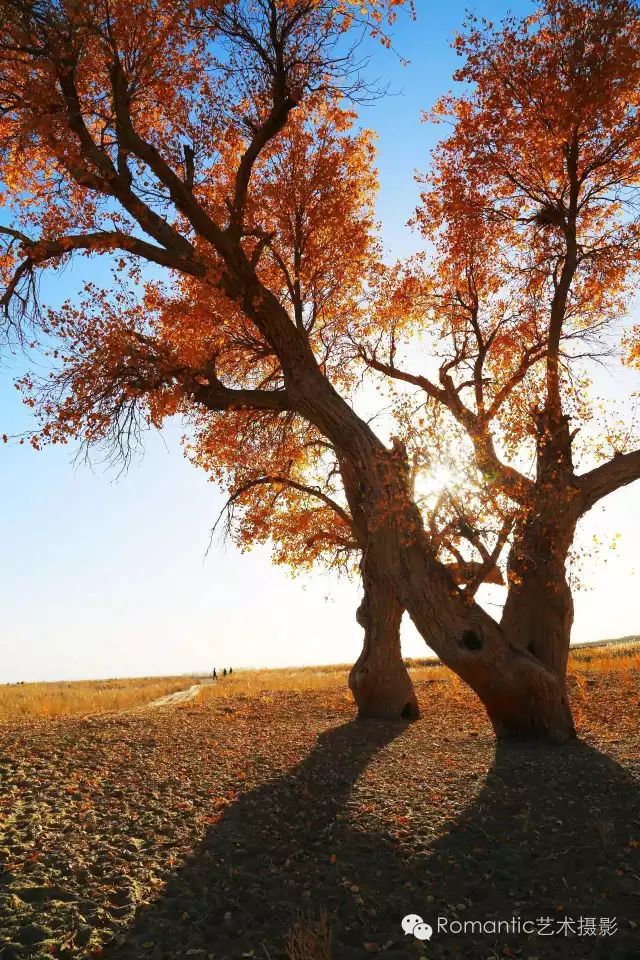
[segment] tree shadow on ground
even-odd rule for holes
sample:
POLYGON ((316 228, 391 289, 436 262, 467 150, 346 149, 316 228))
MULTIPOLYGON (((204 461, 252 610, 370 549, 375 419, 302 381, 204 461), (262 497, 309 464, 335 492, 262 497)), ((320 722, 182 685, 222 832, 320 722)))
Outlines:
POLYGON ((560 748, 498 745, 492 769, 462 814, 448 825, 447 834, 431 842, 428 831, 430 801, 417 796, 413 835, 406 844, 381 828, 379 832, 358 828, 352 817, 343 814, 355 782, 378 753, 407 729, 403 724, 351 722, 323 733, 306 759, 286 775, 245 793, 228 807, 184 866, 171 878, 158 901, 140 911, 124 943, 104 951, 109 960, 154 959, 188 956, 229 960, 246 956, 275 960, 285 956, 285 935, 301 915, 317 917, 325 911, 333 925, 332 960, 353 960, 375 954, 396 960, 415 956, 479 958, 502 957, 545 958, 638 958, 640 951, 631 921, 638 921, 640 885, 639 849, 629 842, 640 837, 638 784, 619 764, 585 744, 577 742, 560 748), (401 933, 400 920, 407 913, 418 913, 436 928, 438 916, 462 920, 509 920, 519 912, 523 919, 553 918, 554 935, 489 933, 435 934, 429 946, 401 933), (565 918, 617 918, 618 932, 610 936, 566 936, 556 930, 558 920, 565 918))

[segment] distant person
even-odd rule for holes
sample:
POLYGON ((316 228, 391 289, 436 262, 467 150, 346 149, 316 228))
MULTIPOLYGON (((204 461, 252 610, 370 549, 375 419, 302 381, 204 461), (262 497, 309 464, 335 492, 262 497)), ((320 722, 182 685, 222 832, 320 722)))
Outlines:
POLYGON ((212 679, 215 680, 217 679, 217 675, 216 668, 214 668, 212 674, 212 679))
POLYGON ((233 672, 232 668, 230 666, 229 670, 229 674, 230 676, 233 672))
POLYGON ((227 671, 225 667, 223 670, 223 677, 226 677, 227 675, 227 671))

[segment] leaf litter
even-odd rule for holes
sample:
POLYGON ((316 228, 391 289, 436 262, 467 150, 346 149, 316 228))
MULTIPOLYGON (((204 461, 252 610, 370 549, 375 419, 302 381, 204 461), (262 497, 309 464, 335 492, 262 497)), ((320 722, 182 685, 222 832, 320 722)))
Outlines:
POLYGON ((352 721, 352 708, 341 692, 287 692, 193 701, 156 710, 81 719, 26 721, 0 727, 0 955, 3 960, 104 957, 135 960, 198 956, 220 960, 244 957, 285 958, 295 924, 328 918, 333 960, 352 960, 378 953, 390 960, 409 957, 536 958, 637 957, 640 873, 639 739, 635 717, 621 710, 615 683, 600 676, 580 703, 582 741, 565 747, 496 746, 483 714, 468 694, 437 684, 419 685, 423 717, 415 724, 352 721), (434 926, 436 916, 475 920, 574 916, 618 917, 618 933, 587 942, 582 938, 491 935, 435 936, 429 945, 403 936, 399 922, 406 913, 418 913, 434 926))

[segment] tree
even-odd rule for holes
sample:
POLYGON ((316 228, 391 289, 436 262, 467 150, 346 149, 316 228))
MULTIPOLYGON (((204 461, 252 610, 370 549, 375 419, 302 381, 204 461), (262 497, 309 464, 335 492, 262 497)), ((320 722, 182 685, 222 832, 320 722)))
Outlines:
POLYGON ((636 6, 622 2, 567 2, 554 0, 523 21, 510 20, 498 31, 473 19, 456 46, 466 61, 456 78, 472 85, 471 93, 443 99, 433 112, 436 120, 453 119, 453 132, 438 145, 415 220, 435 251, 425 270, 412 264, 396 283, 396 298, 412 297, 411 311, 399 310, 390 328, 391 346, 361 344, 360 353, 373 369, 421 391, 427 403, 443 408, 465 433, 487 487, 511 499, 518 512, 508 560, 508 591, 500 626, 515 648, 533 653, 564 684, 574 610, 565 566, 579 520, 603 497, 640 477, 640 451, 634 429, 588 431, 597 411, 589 392, 589 362, 618 356, 611 342, 627 312, 637 276, 640 232, 637 204, 640 169, 640 130, 636 111, 640 76, 640 22, 636 6), (432 353, 442 357, 437 378, 420 375, 398 359, 399 338, 410 337, 417 327, 431 335, 432 353))
MULTIPOLYGON (((323 438, 301 421, 263 414, 257 421, 254 412, 243 410, 235 413, 233 430, 229 430, 229 418, 204 417, 189 453, 230 494, 212 533, 224 518, 228 534, 243 551, 257 544, 271 544, 274 560, 297 572, 320 564, 352 574, 360 573, 365 594, 355 617, 365 633, 362 653, 349 674, 349 682, 360 716, 417 719, 420 708, 401 653, 400 628, 403 610, 392 589, 367 567, 367 530, 358 530, 344 495, 336 453, 323 438)), ((512 525, 512 517, 503 517, 496 530, 492 527, 501 507, 493 502, 488 509, 486 494, 469 474, 457 482, 462 493, 433 484, 418 497, 431 545, 453 576, 472 597, 483 582, 504 583, 498 562, 512 525)), ((436 462, 424 463, 424 450, 407 450, 415 490, 416 478, 439 475, 436 462)))
MULTIPOLYGON (((153 282, 136 302, 115 290, 93 295, 93 302, 73 305, 62 318, 49 317, 65 347, 62 370, 41 407, 47 421, 40 439, 124 437, 136 429, 136 411, 154 423, 177 411, 220 413, 244 409, 296 417, 309 424, 335 451, 347 504, 355 525, 366 533, 366 569, 407 610, 426 642, 481 696, 498 736, 534 736, 559 741, 575 733, 560 673, 487 614, 455 581, 439 560, 413 495, 410 466, 403 443, 386 444, 348 402, 351 374, 344 360, 349 345, 362 337, 361 313, 343 316, 327 358, 324 322, 296 310, 296 268, 291 289, 276 272, 283 226, 271 218, 264 185, 287 189, 277 170, 277 146, 298 111, 305 110, 310 128, 318 129, 318 114, 335 102, 338 88, 359 88, 344 36, 357 27, 353 8, 344 4, 293 0, 241 0, 223 5, 178 3, 2 0, 0 35, 0 143, 5 191, 16 213, 15 225, 5 228, 7 288, 3 299, 11 323, 19 325, 37 269, 63 262, 74 252, 114 253, 168 270, 179 296, 153 282)), ((338 253, 345 264, 376 260, 369 196, 369 165, 359 166, 365 193, 356 192, 347 211, 361 245, 350 240, 338 253)), ((638 20, 630 7, 618 5, 613 13, 621 19, 617 51, 632 72, 638 20)), ((620 128, 633 111, 624 83, 602 71, 620 128)), ((564 27, 573 41, 583 25, 576 4, 541 7, 541 23, 565 9, 564 27)), ((559 381, 559 354, 554 341, 548 344, 550 386, 559 381)), ((610 486, 612 467, 591 474, 590 490, 610 486)), ((328 205, 326 223, 336 229, 346 210, 328 205)), ((587 12, 595 20, 612 16, 610 6, 595 3, 587 12)), ((382 6, 369 3, 369 19, 379 33, 382 6)), ((548 448, 556 434, 544 433, 548 448)))

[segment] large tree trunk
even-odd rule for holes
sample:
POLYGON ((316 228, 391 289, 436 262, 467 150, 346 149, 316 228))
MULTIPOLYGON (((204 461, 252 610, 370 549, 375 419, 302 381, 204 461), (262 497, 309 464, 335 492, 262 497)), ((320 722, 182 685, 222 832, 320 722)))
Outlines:
POLYGON ((574 519, 561 513, 543 518, 539 515, 524 522, 521 528, 517 530, 508 563, 509 590, 503 613, 502 625, 509 638, 518 648, 530 651, 557 675, 564 676, 567 665, 570 636, 574 613, 572 597, 566 574, 566 558, 573 539, 576 523, 574 519))
MULTIPOLYGON (((556 669, 539 659, 535 652, 516 645, 505 631, 470 607, 466 623, 454 605, 447 611, 439 611, 418 589, 419 575, 414 578, 413 563, 415 558, 409 553, 404 579, 408 587, 402 595, 402 584, 396 581, 396 587, 417 628, 444 662, 474 690, 483 703, 498 738, 533 738, 553 743, 564 743, 576 735, 566 695, 564 670, 556 669)), ((415 567, 421 566, 419 557, 415 567)))
MULTIPOLYGON (((402 488, 402 471, 380 499, 362 507, 368 517, 369 551, 376 569, 383 573, 426 642, 455 673, 471 686, 485 706, 498 738, 533 738, 553 743, 562 743, 576 736, 566 693, 565 675, 572 602, 564 574, 564 561, 576 523, 562 525, 560 511, 551 527, 559 539, 557 547, 550 531, 548 544, 553 560, 541 585, 528 576, 520 592, 519 617, 499 625, 480 606, 463 595, 444 566, 437 562, 422 527, 418 510, 402 488), (523 640, 524 622, 529 621, 528 633, 538 638, 530 643, 523 640), (545 606, 546 591, 554 589, 553 602, 545 606), (549 630, 549 620, 554 620, 554 630, 549 630)), ((358 477, 358 495, 361 499, 363 484, 358 477)))
MULTIPOLYGON (((348 464, 343 465, 343 476, 352 511, 357 516, 359 510, 366 518, 369 540, 367 553, 376 570, 382 572, 392 586, 401 606, 408 611, 417 628, 428 644, 481 698, 498 738, 534 738, 555 743, 570 740, 576 734, 567 701, 564 677, 566 658, 558 664, 549 656, 541 657, 542 642, 534 649, 514 639, 475 603, 463 596, 446 568, 435 560, 421 525, 421 518, 407 491, 403 491, 401 455, 397 449, 379 474, 382 482, 371 498, 364 484, 362 470, 355 474, 348 464)), ((567 532, 567 550, 573 530, 567 532)))
MULTIPOLYGON (((297 336, 285 310, 249 270, 238 291, 248 316, 252 316, 283 364, 287 405, 312 423, 329 439, 339 458, 345 490, 358 536, 376 568, 391 586, 400 605, 407 610, 419 632, 441 660, 473 688, 485 704, 498 736, 532 736, 553 741, 569 740, 574 730, 562 707, 562 695, 557 676, 531 652, 514 647, 501 628, 477 603, 463 595, 430 546, 419 509, 413 498, 406 455, 399 443, 389 451, 321 373, 307 341, 297 336)), ((249 267, 245 257, 238 253, 241 264, 232 264, 239 277, 249 267)))
POLYGON ((401 655, 400 630, 403 608, 390 584, 375 572, 365 553, 361 566, 364 590, 364 596, 357 613, 357 619, 365 633, 362 653, 350 672, 349 682, 360 717, 371 718, 416 720, 420 714, 412 682, 401 655))
POLYGON ((566 693, 564 678, 538 666, 536 662, 523 661, 521 669, 497 677, 496 682, 487 689, 484 683, 474 685, 472 677, 469 681, 481 698, 498 739, 537 739, 553 743, 563 743, 575 737, 575 729, 566 693))
MULTIPOLYGON (((509 643, 517 649, 533 655, 556 680, 548 709, 557 713, 560 719, 563 715, 568 738, 575 734, 566 688, 566 673, 574 611, 571 590, 567 581, 566 562, 579 514, 579 504, 574 505, 570 499, 557 498, 554 503, 541 504, 517 527, 508 563, 509 590, 502 617, 501 625, 509 643)), ((547 692, 545 700, 551 695, 547 692)))

